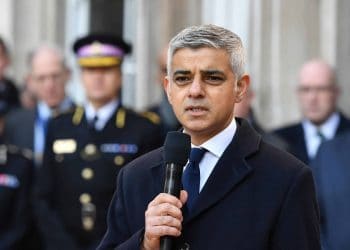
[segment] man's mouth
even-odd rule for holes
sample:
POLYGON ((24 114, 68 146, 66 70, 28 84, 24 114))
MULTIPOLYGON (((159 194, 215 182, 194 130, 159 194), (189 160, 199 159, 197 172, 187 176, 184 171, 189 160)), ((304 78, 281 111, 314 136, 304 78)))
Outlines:
POLYGON ((201 115, 208 111, 208 108, 201 106, 189 106, 185 108, 185 110, 186 112, 190 112, 190 114, 195 115, 201 115))

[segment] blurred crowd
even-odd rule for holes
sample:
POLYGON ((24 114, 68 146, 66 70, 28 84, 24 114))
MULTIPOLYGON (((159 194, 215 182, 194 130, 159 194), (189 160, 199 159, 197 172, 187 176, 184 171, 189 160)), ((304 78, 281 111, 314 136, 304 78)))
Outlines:
MULTIPOLYGON (((10 64, 10 55, 5 42, 0 38, 0 236, 0 250, 11 249, 95 249, 101 240, 107 228, 106 219, 109 203, 112 198, 118 173, 123 166, 137 157, 162 145, 167 132, 181 129, 165 93, 160 103, 142 112, 136 112, 124 106, 120 97, 123 59, 133 48, 121 38, 106 34, 90 34, 79 39, 72 45, 80 70, 80 79, 86 95, 86 102, 82 105, 76 105, 64 91, 71 73, 65 61, 64 54, 57 46, 50 44, 41 44, 28 55, 28 73, 23 83, 19 85, 6 76, 6 70, 10 64)), ((337 106, 337 100, 341 90, 337 83, 336 70, 322 59, 313 59, 301 65, 295 89, 299 101, 302 118, 299 122, 271 131, 266 131, 255 118, 252 102, 257 94, 252 87, 241 102, 235 106, 235 116, 247 119, 265 141, 292 154, 311 167, 314 174, 321 213, 322 244, 325 249, 347 249, 349 245, 350 224, 347 219, 350 203, 346 200, 350 192, 350 171, 347 166, 350 162, 346 147, 350 144, 350 121, 337 106)), ((159 71, 158 84, 162 85, 167 73, 166 62, 167 48, 159 49, 159 71)))

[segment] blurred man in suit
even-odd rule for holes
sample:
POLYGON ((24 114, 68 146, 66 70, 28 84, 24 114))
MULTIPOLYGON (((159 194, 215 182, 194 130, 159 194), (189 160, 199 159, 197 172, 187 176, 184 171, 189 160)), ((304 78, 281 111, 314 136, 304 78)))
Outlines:
POLYGON ((315 156, 319 146, 323 141, 331 139, 336 135, 350 129, 350 121, 341 114, 337 108, 337 101, 339 94, 339 88, 337 84, 334 69, 328 64, 321 60, 312 60, 304 64, 301 69, 299 75, 299 81, 297 89, 298 98, 303 118, 300 122, 273 131, 282 138, 289 144, 291 152, 299 159, 308 164, 315 156))
POLYGON ((321 231, 322 249, 329 250, 348 249, 350 245, 350 217, 349 213, 350 209, 350 201, 349 203, 350 189, 349 183, 350 177, 350 156, 349 152, 350 144, 350 131, 337 136, 332 140, 326 142, 321 145, 315 158, 312 163, 315 177, 321 216, 321 231))
POLYGON ((183 174, 185 190, 182 190, 179 198, 162 192, 165 173, 165 165, 162 148, 151 152, 134 161, 119 172, 117 188, 110 207, 108 219, 108 229, 99 249, 160 249, 160 238, 166 235, 174 237, 174 249, 243 249, 278 250, 282 249, 319 250, 318 212, 312 175, 310 169, 292 156, 265 143, 246 120, 234 118, 234 105, 241 101, 249 85, 249 77, 244 70, 244 52, 240 38, 229 30, 213 25, 187 27, 171 40, 169 49, 168 74, 164 84, 170 102, 178 119, 191 139, 192 146, 190 160, 195 152, 201 152, 202 159, 187 165, 183 174), (192 172, 193 181, 186 181, 192 172))
MULTIPOLYGON (((22 148, 29 149, 34 152, 33 162, 36 169, 41 167, 48 122, 50 118, 60 112, 64 112, 72 107, 74 103, 65 95, 65 87, 69 78, 70 73, 65 63, 63 54, 59 49, 54 46, 44 44, 39 46, 30 54, 29 60, 29 73, 27 79, 32 88, 37 96, 38 102, 35 109, 19 109, 9 113, 5 119, 4 140, 6 144, 12 144, 22 148)), ((30 235, 27 236, 28 242, 25 249, 40 249, 41 241, 33 221, 33 227, 30 231, 30 235)))
MULTIPOLYGON (((145 113, 151 112, 155 113, 159 117, 161 128, 162 126, 162 133, 164 137, 166 136, 167 132, 177 130, 180 128, 180 124, 177 119, 175 115, 169 102, 165 92, 164 92, 162 96, 161 102, 154 106, 150 107, 148 112, 145 113)), ((159 84, 162 85, 167 72, 167 52, 168 48, 166 45, 161 51, 161 52, 158 57, 158 77, 157 79, 159 84)))
POLYGON ((58 115, 49 123, 43 166, 39 171, 36 194, 36 209, 39 226, 43 236, 46 249, 92 250, 96 248, 106 229, 106 218, 109 202, 112 197, 115 187, 114 182, 115 177, 123 166, 138 156, 158 147, 162 144, 160 127, 149 120, 124 107, 119 99, 122 82, 121 67, 124 56, 131 52, 131 46, 120 38, 109 34, 91 34, 77 40, 74 44, 74 51, 81 69, 81 78, 86 94, 87 101, 83 106, 79 106, 67 113, 58 115))
POLYGON ((38 100, 35 110, 25 109, 17 110, 11 113, 6 117, 4 137, 6 142, 23 148, 27 148, 33 150, 35 154, 35 162, 37 166, 41 165, 47 128, 48 120, 54 115, 72 108, 73 104, 71 100, 65 95, 65 87, 69 78, 70 73, 65 63, 63 53, 56 47, 49 45, 41 45, 31 53, 29 60, 29 74, 27 79, 38 100))
POLYGON ((255 99, 255 94, 253 90, 249 87, 246 93, 240 102, 235 105, 234 114, 236 117, 245 118, 250 124, 262 137, 265 141, 281 149, 288 151, 289 149, 288 145, 285 141, 275 134, 266 132, 263 128, 259 123, 256 118, 253 111, 253 107, 252 105, 254 97, 255 99))

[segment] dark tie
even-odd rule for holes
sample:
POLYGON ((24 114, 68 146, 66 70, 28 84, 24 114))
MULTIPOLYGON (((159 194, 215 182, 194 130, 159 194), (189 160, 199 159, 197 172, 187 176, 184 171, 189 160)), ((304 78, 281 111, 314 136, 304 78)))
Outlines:
POLYGON ((96 124, 98 120, 98 116, 96 115, 95 114, 94 118, 89 121, 88 124, 89 129, 90 129, 94 131, 96 128, 96 124))
POLYGON ((183 186, 183 187, 188 193, 187 207, 190 211, 195 201, 199 194, 200 178, 200 173, 199 164, 206 150, 202 148, 192 148, 191 151, 190 155, 189 162, 183 174, 182 180, 183 186))
POLYGON ((326 138, 320 129, 317 130, 317 135, 320 139, 320 141, 322 144, 325 140, 326 142, 326 138))

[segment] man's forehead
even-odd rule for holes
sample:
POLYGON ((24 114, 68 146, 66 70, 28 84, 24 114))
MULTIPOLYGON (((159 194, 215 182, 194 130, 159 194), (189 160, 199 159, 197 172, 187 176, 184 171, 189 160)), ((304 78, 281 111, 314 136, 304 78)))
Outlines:
POLYGON ((311 62, 304 65, 299 74, 299 83, 302 84, 318 84, 316 83, 325 84, 332 84, 334 79, 334 73, 329 65, 326 64, 322 62, 316 62, 311 62))
POLYGON ((334 83, 333 79, 331 74, 327 74, 326 72, 320 73, 322 72, 318 72, 321 74, 316 74, 316 71, 315 73, 309 74, 300 75, 299 80, 299 85, 302 86, 327 85, 333 85, 334 83))
MULTIPOLYGON (((209 68, 207 69, 201 69, 200 68, 199 73, 204 74, 224 74, 223 70, 218 69, 214 68, 209 68)), ((193 73, 193 70, 189 69, 174 69, 173 74, 189 74, 193 73)))
POLYGON ((204 46, 202 47, 184 47, 176 49, 173 53, 173 57, 179 54, 184 55, 185 53, 188 54, 202 53, 204 51, 215 53, 218 53, 227 54, 226 50, 225 50, 221 48, 217 48, 204 46))
POLYGON ((205 48, 195 49, 183 48, 175 52, 173 56, 173 60, 171 62, 171 68, 173 73, 179 71, 192 71, 196 70, 205 71, 223 71, 231 68, 229 57, 227 55, 226 51, 221 49, 209 48, 205 48))

